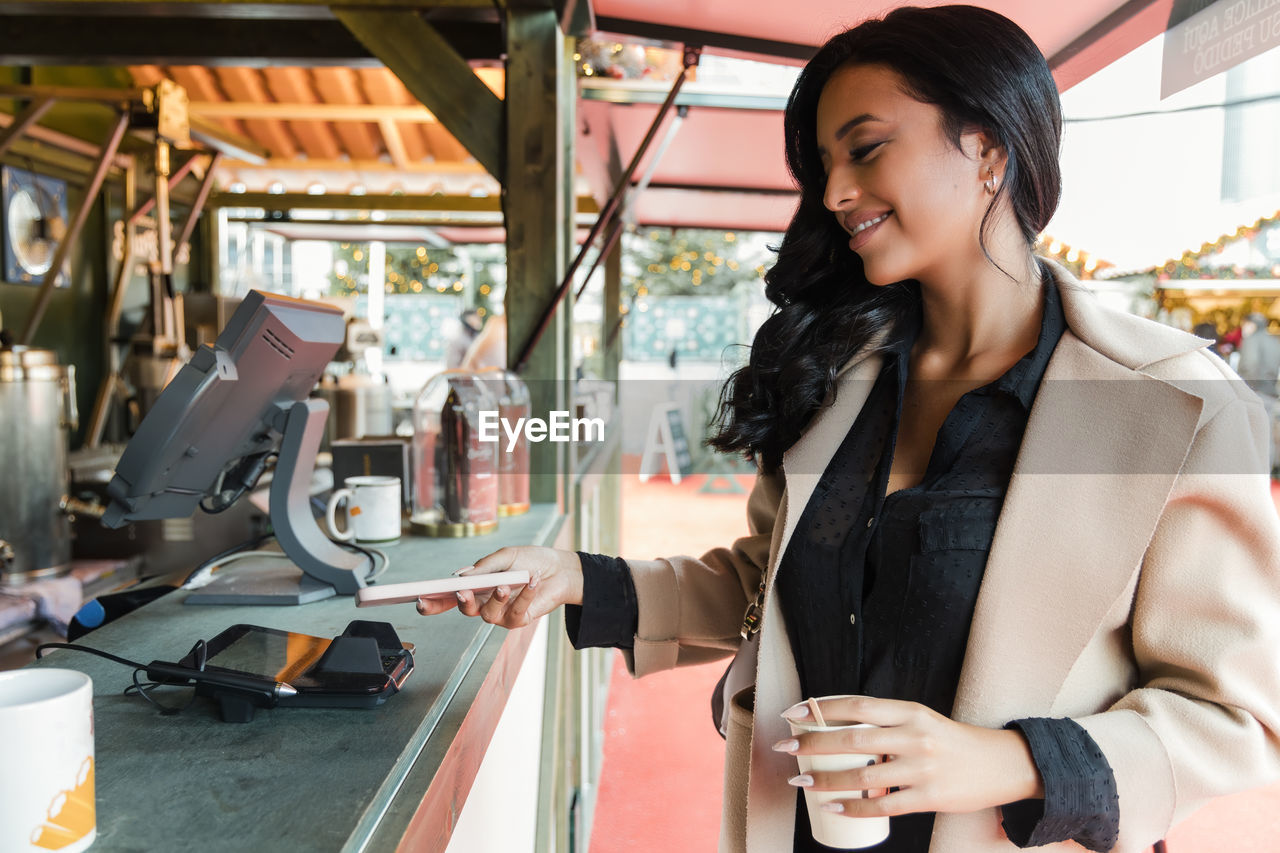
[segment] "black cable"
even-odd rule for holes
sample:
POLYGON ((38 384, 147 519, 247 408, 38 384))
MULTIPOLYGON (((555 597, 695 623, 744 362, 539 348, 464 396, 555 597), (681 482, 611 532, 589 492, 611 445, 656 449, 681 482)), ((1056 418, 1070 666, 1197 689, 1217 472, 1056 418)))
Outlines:
POLYGON ((71 643, 52 642, 38 645, 36 649, 36 659, 43 658, 43 650, 53 648, 63 648, 90 653, 132 667, 145 670, 145 665, 100 650, 71 643))
MULTIPOLYGON (((228 549, 207 559, 194 569, 188 577, 188 583, 200 573, 206 570, 209 566, 236 554, 242 551, 254 550, 270 539, 275 537, 275 533, 266 533, 228 549)), ((371 563, 370 572, 365 581, 375 581, 389 566, 389 559, 384 556, 381 560, 372 550, 351 542, 335 541, 337 545, 348 550, 365 556, 371 563), (379 570, 379 562, 383 563, 379 570)), ((288 554, 281 555, 287 558, 288 554)))
POLYGON ((150 681, 144 682, 140 680, 140 674, 144 670, 135 670, 132 676, 134 682, 123 691, 125 696, 139 695, 159 711, 162 716, 170 716, 178 714, 184 711, 192 705, 196 697, 194 689, 187 701, 181 705, 166 705, 159 702, 150 695, 155 689, 161 686, 175 686, 150 681))
POLYGON ((276 535, 272 532, 267 532, 233 546, 205 560, 192 571, 192 575, 225 558, 246 550, 254 550, 276 535))
MULTIPOLYGON (((132 683, 124 689, 123 696, 139 695, 159 711, 161 715, 175 715, 187 709, 193 703, 196 696, 194 691, 186 703, 179 706, 171 706, 160 703, 150 695, 157 688, 163 686, 191 687, 195 684, 194 680, 188 679, 188 683, 178 684, 167 682, 142 681, 141 676, 148 670, 145 665, 127 659, 101 650, 72 643, 53 642, 41 644, 36 648, 36 659, 42 658, 46 649, 61 648, 93 654, 133 668, 132 683)), ((203 671, 206 664, 207 646, 204 640, 198 640, 187 656, 195 658, 197 671, 203 671)))
POLYGON ((381 571, 376 571, 379 562, 376 555, 371 550, 349 541, 335 541, 335 544, 354 552, 359 553, 363 555, 370 560, 371 564, 370 573, 365 579, 367 581, 372 581, 381 575, 386 569, 389 564, 389 558, 384 557, 381 571))
POLYGON ((208 514, 217 514, 223 512, 229 508, 246 493, 253 490, 273 459, 279 456, 278 451, 273 451, 247 456, 235 461, 221 472, 214 490, 216 494, 207 494, 199 501, 199 507, 208 514), (228 479, 232 480, 232 488, 223 489, 223 484, 228 479))

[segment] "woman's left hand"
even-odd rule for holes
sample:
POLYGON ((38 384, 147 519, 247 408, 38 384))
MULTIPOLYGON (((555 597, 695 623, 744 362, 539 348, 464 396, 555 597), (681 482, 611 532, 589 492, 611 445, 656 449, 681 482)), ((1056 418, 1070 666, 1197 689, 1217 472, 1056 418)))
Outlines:
MULTIPOLYGON (((970 812, 1043 795, 1043 785, 1024 737, 1018 731, 987 728, 956 722, 918 703, 867 697, 847 697, 819 700, 819 709, 826 720, 854 720, 876 726, 802 734, 776 744, 774 749, 795 754, 853 753, 886 756, 888 760, 856 770, 800 774, 791 783, 817 790, 854 791, 899 789, 877 797, 837 800, 842 813, 855 818, 923 812, 970 812)), ((791 719, 813 721, 806 704, 801 703, 783 713, 791 719)))

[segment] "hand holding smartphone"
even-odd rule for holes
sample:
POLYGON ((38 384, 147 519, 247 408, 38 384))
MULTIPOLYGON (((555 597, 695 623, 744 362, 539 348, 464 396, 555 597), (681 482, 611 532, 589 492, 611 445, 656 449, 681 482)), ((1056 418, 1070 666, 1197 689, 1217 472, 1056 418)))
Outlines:
POLYGON ((452 598, 459 590, 471 590, 476 591, 493 589, 504 585, 513 587, 527 584, 531 577, 527 570, 508 571, 368 587, 358 590, 355 597, 357 607, 362 607, 414 602, 421 598, 452 598))

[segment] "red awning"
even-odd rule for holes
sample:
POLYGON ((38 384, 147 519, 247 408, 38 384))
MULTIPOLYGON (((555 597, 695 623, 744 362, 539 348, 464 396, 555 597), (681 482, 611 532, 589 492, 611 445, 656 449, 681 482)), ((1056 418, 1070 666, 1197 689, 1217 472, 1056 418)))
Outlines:
MULTIPOLYGON (((795 206, 794 190, 783 159, 781 99, 775 98, 772 110, 763 102, 745 108, 692 105, 651 176, 651 184, 632 204, 640 224, 742 229, 783 230, 795 206)), ((785 5, 757 0, 593 0, 600 35, 662 39, 674 44, 706 44, 706 51, 795 65, 838 30, 902 4, 879 0, 799 0, 785 5)), ((1111 0, 1079 0, 1066 4, 1033 3, 1022 0, 993 0, 977 3, 1012 18, 1030 34, 1050 61, 1060 88, 1065 90, 1166 29, 1173 0, 1154 0, 1148 3, 1111 0)), ((603 202, 611 189, 599 164, 607 161, 611 144, 624 164, 632 157, 657 111, 652 90, 634 95, 640 103, 617 103, 627 97, 623 80, 608 100, 582 99, 579 104, 579 159, 597 200, 603 202)), ((635 180, 646 173, 649 163, 641 163, 635 180)), ((663 130, 651 148, 658 150, 663 130)), ((699 99, 714 104, 715 96, 699 99)))

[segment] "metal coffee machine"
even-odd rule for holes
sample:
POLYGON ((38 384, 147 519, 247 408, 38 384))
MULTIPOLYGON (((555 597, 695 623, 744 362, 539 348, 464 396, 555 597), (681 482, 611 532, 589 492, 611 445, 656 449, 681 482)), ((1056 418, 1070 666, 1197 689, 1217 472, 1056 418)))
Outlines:
POLYGON ((0 349, 0 584, 12 585, 67 572, 71 558, 71 535, 69 519, 61 507, 68 490, 68 431, 78 428, 74 382, 74 367, 60 365, 53 351, 15 347, 0 349))

